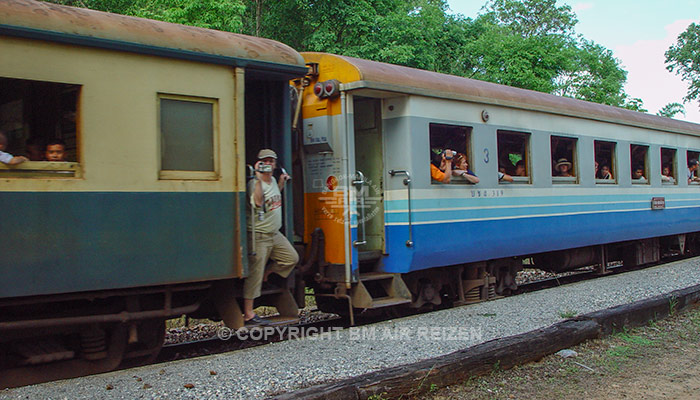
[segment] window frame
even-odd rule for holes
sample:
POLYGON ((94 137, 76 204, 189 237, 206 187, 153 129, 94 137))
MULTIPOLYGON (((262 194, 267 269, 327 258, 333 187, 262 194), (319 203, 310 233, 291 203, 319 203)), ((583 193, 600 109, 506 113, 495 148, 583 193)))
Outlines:
MULTIPOLYGON (((63 81, 54 81, 6 76, 0 76, 2 80, 20 81, 24 84, 39 84, 57 86, 53 90, 59 90, 62 96, 70 92, 75 92, 75 103, 70 111, 74 113, 73 122, 75 147, 71 147, 70 142, 61 130, 60 135, 53 137, 66 141, 66 154, 75 151, 75 161, 26 161, 12 166, 0 163, 0 179, 83 179, 83 154, 82 147, 81 102, 84 84, 80 83, 70 83, 63 81)), ((28 138, 24 138, 25 145, 24 150, 19 152, 13 149, 4 150, 14 156, 26 155, 26 141, 36 138, 33 134, 28 138)), ((36 137, 41 143, 52 140, 52 138, 42 137, 36 137)), ((26 126, 28 123, 23 114, 21 123, 26 126)), ((26 96, 21 97, 23 107, 25 107, 26 96)), ((13 130, 4 132, 11 141, 10 134, 13 130)), ((63 128, 62 122, 53 121, 60 124, 63 128)), ((21 129, 26 133, 26 127, 21 129)), ((65 111, 62 107, 58 111, 65 111)))
POLYGON ((157 148, 158 170, 158 180, 216 180, 220 179, 219 137, 220 133, 219 124, 219 99, 205 97, 164 93, 157 93, 157 136, 158 144, 157 148), (167 100, 184 101, 196 103, 212 104, 212 149, 213 163, 213 171, 164 170, 162 166, 163 158, 163 141, 161 103, 163 99, 167 100))
POLYGON ((496 132, 497 148, 498 163, 497 168, 500 168, 501 155, 500 140, 501 135, 515 136, 524 138, 523 160, 525 165, 527 176, 518 176, 509 173, 510 171, 505 172, 512 176, 513 182, 509 182, 502 180, 497 181, 500 184, 532 184, 532 169, 530 166, 531 136, 531 132, 526 132, 503 129, 498 129, 496 132))
MULTIPOLYGON (((433 146, 433 128, 457 128, 465 130, 465 149, 450 148, 450 150, 455 150, 460 154, 462 149, 468 161, 468 169, 475 173, 474 169, 474 165, 471 161, 473 160, 472 147, 472 136, 474 128, 473 126, 452 124, 435 122, 430 122, 428 125, 428 134, 430 158, 429 162, 432 163, 433 152, 433 148, 438 146, 433 146)), ((451 176, 449 183, 440 182, 433 179, 431 175, 429 174, 430 185, 473 185, 464 178, 456 176, 451 176)), ((448 144, 441 145, 444 149, 448 144)))
POLYGON ((630 150, 630 177, 632 185, 650 185, 650 146, 647 144, 640 144, 630 143, 629 152, 630 150), (635 166, 633 156, 633 147, 641 148, 646 148, 644 155, 643 173, 645 179, 635 179, 631 177, 635 169, 635 166))
POLYGON ((551 162, 550 167, 550 173, 552 180, 552 184, 578 184, 579 182, 578 153, 578 142, 579 138, 574 136, 567 136, 552 134, 551 133, 549 142, 550 146, 550 158, 551 162), (554 138, 562 139, 573 142, 573 149, 571 150, 572 156, 572 160, 568 160, 573 164, 571 169, 573 176, 567 177, 556 176, 554 167, 559 156, 554 157, 554 151, 557 150, 553 148, 552 143, 554 138))
MULTIPOLYGON (((686 158, 685 169, 686 173, 684 174, 684 178, 686 181, 686 183, 688 179, 687 176, 688 162, 689 163, 691 159, 700 160, 700 151, 698 151, 690 149, 686 149, 686 158), (695 154, 691 157, 691 153, 695 154)), ((692 182, 688 182, 688 186, 700 186, 700 182, 696 181, 690 181, 692 182)), ((695 177, 699 177, 700 175, 700 169, 697 170, 693 172, 695 177)))
POLYGON ((672 158, 669 163, 671 166, 671 176, 675 181, 661 181, 662 185, 666 185, 673 186, 678 185, 679 180, 678 161, 678 149, 674 148, 664 147, 660 147, 660 151, 661 171, 660 175, 662 175, 664 164, 664 150, 672 151, 672 158))
MULTIPOLYGON (((610 153, 611 157, 609 164, 610 170, 612 175, 612 179, 601 179, 594 177, 595 184, 608 185, 614 185, 618 184, 619 169, 617 167, 617 157, 616 153, 617 149, 617 142, 613 141, 603 140, 598 140, 594 139, 594 162, 598 162, 598 157, 597 149, 596 145, 599 143, 612 145, 612 150, 610 153)), ((599 162, 599 169, 603 167, 599 162)))

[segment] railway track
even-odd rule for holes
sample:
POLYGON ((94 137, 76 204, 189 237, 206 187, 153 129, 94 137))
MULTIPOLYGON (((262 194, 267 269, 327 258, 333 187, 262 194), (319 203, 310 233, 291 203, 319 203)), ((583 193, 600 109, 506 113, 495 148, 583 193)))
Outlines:
MULTIPOLYGON (((160 363, 208 355, 219 354, 263 345, 290 339, 302 338, 304 332, 319 333, 327 333, 333 330, 344 329, 350 327, 348 319, 337 316, 328 319, 280 327, 271 327, 268 331, 272 334, 247 334, 239 335, 225 327, 220 329, 227 330, 223 338, 217 337, 194 341, 165 345, 154 363, 160 363)), ((627 266, 621 265, 609 266, 604 273, 591 270, 564 273, 554 277, 537 280, 520 285, 510 296, 533 292, 550 288, 567 285, 601 277, 635 271, 681 260, 691 256, 682 256, 673 254, 665 258, 661 262, 635 266, 627 266)), ((435 310, 403 308, 399 310, 391 310, 391 315, 366 315, 361 313, 357 316, 355 326, 361 326, 375 323, 390 319, 431 312, 435 310)))

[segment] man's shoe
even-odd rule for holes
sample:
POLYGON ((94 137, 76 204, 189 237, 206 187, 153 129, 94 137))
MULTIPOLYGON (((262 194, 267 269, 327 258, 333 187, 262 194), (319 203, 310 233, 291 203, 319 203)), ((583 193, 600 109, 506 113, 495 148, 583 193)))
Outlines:
POLYGON ((271 324, 266 320, 260 317, 256 314, 250 319, 245 321, 245 326, 247 327, 262 326, 266 326, 271 324))

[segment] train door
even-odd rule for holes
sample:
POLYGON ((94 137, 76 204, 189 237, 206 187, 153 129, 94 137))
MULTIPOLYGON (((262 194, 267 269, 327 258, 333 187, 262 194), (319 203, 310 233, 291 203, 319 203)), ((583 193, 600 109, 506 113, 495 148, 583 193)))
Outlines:
POLYGON ((383 143, 382 138, 381 99, 355 98, 353 103, 354 113, 354 136, 356 179, 354 183, 356 196, 357 218, 357 237, 354 243, 360 255, 360 261, 367 257, 372 258, 378 258, 385 252, 385 244, 383 190, 383 143))
MULTIPOLYGON (((273 173, 277 178, 283 169, 291 174, 292 146, 291 119, 291 107, 289 97, 289 86, 287 81, 257 80, 253 78, 247 78, 245 82, 245 161, 247 165, 254 165, 257 160, 257 154, 260 149, 269 148, 275 151, 278 156, 277 164, 278 170, 273 173)), ((293 196, 292 183, 288 182, 282 197, 283 203, 283 232, 293 244, 293 196)))

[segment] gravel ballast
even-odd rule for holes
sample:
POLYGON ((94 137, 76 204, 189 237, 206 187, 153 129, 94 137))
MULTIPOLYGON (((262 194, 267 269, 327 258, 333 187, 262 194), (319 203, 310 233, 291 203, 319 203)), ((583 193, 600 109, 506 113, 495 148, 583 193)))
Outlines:
POLYGON ((18 399, 33 398, 67 399, 96 397, 114 399, 151 398, 258 398, 315 384, 359 375, 378 370, 440 356, 497 338, 519 334, 548 326, 574 315, 587 313, 656 296, 700 284, 700 257, 648 269, 616 275, 483 303, 430 313, 332 333, 322 338, 310 338, 281 342, 240 351, 74 379, 0 391, 0 398, 18 399))

